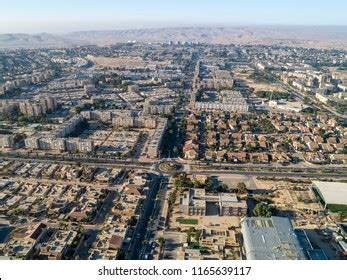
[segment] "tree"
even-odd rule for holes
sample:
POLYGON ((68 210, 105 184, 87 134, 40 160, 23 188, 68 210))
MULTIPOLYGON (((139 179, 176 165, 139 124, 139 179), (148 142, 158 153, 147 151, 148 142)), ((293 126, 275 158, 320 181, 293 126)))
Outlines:
POLYGON ((228 186, 224 183, 223 183, 219 185, 216 190, 218 192, 227 192, 228 190, 228 186))
POLYGON ((200 231, 202 230, 199 230, 195 231, 194 237, 198 244, 199 244, 202 232, 200 231))
POLYGON ((193 188, 203 188, 204 186, 202 183, 197 180, 193 180, 195 181, 192 181, 192 184, 193 188))
POLYGON ((210 177, 208 177, 205 184, 206 185, 205 189, 208 191, 211 191, 213 189, 214 185, 213 179, 210 177))
POLYGON ((171 192, 169 195, 168 200, 169 205, 175 204, 174 203, 176 199, 176 197, 175 192, 171 192))
POLYGON ((159 237, 158 239, 158 243, 161 249, 162 247, 163 249, 163 245, 164 246, 166 241, 164 237, 159 237))
POLYGON ((14 209, 12 213, 14 216, 18 216, 23 214, 23 210, 19 208, 15 208, 17 209, 14 209))
POLYGON ((179 174, 174 180, 174 184, 175 188, 182 190, 185 189, 194 187, 192 181, 188 178, 187 178, 186 174, 179 174))
POLYGON ((253 214, 254 216, 267 217, 271 217, 273 214, 275 209, 272 207, 263 203, 258 203, 253 210, 253 214))
POLYGON ((83 225, 82 224, 78 224, 77 232, 80 234, 84 234, 85 233, 85 229, 83 225))
POLYGON ((240 194, 247 194, 248 192, 248 190, 246 184, 243 182, 239 182, 237 185, 237 192, 240 194))

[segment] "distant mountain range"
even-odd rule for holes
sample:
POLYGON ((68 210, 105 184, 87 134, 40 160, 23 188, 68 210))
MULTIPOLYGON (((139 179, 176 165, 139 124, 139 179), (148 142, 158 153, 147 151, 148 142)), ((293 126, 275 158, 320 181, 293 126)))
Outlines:
POLYGON ((205 43, 226 44, 259 44, 272 45, 276 44, 283 45, 303 47, 328 48, 340 48, 347 49, 347 27, 339 26, 334 27, 322 26, 311 27, 305 26, 265 26, 249 27, 242 26, 238 27, 201 27, 142 29, 102 31, 84 31, 55 35, 47 33, 33 34, 0 34, 0 48, 39 48, 37 47, 67 46, 93 44, 105 45, 115 43, 132 41, 145 42, 192 41, 197 41, 205 43))
POLYGON ((74 43, 64 38, 64 36, 59 36, 47 33, 42 33, 38 34, 0 34, 0 48, 34 48, 56 46, 65 46, 74 45, 74 43))

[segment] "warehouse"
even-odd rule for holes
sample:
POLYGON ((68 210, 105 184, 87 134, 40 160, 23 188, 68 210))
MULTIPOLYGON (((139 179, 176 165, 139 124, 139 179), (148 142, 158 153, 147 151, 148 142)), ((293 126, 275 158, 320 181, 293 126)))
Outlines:
POLYGON ((347 183, 329 182, 317 181, 313 181, 312 185, 311 187, 315 194, 320 198, 321 202, 325 208, 327 208, 333 212, 347 212, 347 183))
POLYGON ((305 251, 301 245, 294 231, 291 221, 287 218, 277 217, 274 216, 269 218, 261 217, 256 217, 244 218, 241 222, 241 228, 246 258, 249 260, 298 260, 307 259, 305 251))

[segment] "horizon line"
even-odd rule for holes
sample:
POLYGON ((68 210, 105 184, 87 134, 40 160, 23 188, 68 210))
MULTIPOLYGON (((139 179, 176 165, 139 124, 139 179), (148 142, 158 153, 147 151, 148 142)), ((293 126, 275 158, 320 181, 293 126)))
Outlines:
POLYGON ((56 35, 63 34, 75 33, 86 32, 96 32, 119 31, 129 31, 136 30, 171 29, 176 29, 199 28, 222 28, 245 27, 277 27, 281 28, 286 27, 293 27, 320 28, 340 28, 347 27, 347 24, 287 24, 243 24, 229 24, 221 25, 217 24, 213 25, 191 25, 173 26, 151 27, 126 28, 94 29, 89 29, 83 30, 83 29, 71 31, 61 32, 50 32, 46 31, 28 32, 0 32, 0 35, 22 34, 25 35, 52 34, 56 35))

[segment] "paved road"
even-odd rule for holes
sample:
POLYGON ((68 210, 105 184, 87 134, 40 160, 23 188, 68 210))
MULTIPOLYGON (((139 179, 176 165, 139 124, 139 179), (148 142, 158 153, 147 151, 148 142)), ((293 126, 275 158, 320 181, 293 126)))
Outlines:
POLYGON ((233 174, 249 176, 254 176, 277 177, 303 178, 301 177, 309 178, 321 178, 342 179, 346 179, 347 175, 345 174, 323 173, 306 173, 284 172, 279 172, 257 171, 238 171, 234 170, 230 171, 218 170, 195 170, 190 172, 190 174, 214 175, 224 175, 228 174, 232 175, 233 174))
MULTIPOLYGON (((154 205, 152 213, 150 218, 153 222, 147 229, 146 238, 147 240, 154 239, 155 239, 156 235, 158 231, 159 220, 162 203, 161 204, 163 197, 162 199, 163 192, 167 186, 168 182, 168 178, 166 177, 162 177, 161 183, 159 185, 158 195, 162 198, 161 199, 157 199, 154 205)), ((152 254, 155 248, 153 248, 151 243, 147 242, 143 244, 140 256, 140 259, 153 259, 153 255, 152 254)))
MULTIPOLYGON (((189 174, 202 174, 206 175, 227 174, 234 174, 262 176, 294 177, 319 178, 331 178, 333 179, 338 178, 340 179, 347 178, 347 171, 346 166, 336 167, 338 166, 327 166, 323 167, 321 166, 291 167, 294 170, 302 170, 302 172, 290 172, 289 167, 276 167, 265 165, 251 165, 233 166, 233 170, 215 169, 221 165, 215 164, 210 166, 204 166, 205 170, 191 170, 186 168, 185 170, 190 170, 189 174), (318 170, 323 171, 320 173, 310 172, 310 170, 318 170), (245 170, 237 170, 238 166, 245 170), (342 171, 345 173, 339 174, 338 172, 342 171)), ((162 174, 158 167, 158 163, 163 161, 166 159, 159 159, 153 163, 134 162, 128 161, 109 163, 104 163, 94 162, 90 160, 82 164, 96 166, 135 169, 153 171, 153 173, 162 174)), ((59 163, 66 164, 71 164, 71 161, 63 161, 48 159, 36 159, 5 157, 5 159, 27 162, 59 163)), ((190 166, 183 161, 177 161, 186 166, 190 166)))
POLYGON ((134 235, 132 240, 133 242, 131 246, 130 251, 128 254, 128 260, 136 260, 140 259, 140 254, 143 246, 143 242, 145 239, 149 220, 153 211, 156 196, 159 189, 161 178, 153 175, 150 185, 149 192, 145 201, 142 207, 144 208, 141 211, 141 216, 140 216, 135 230, 134 235))

